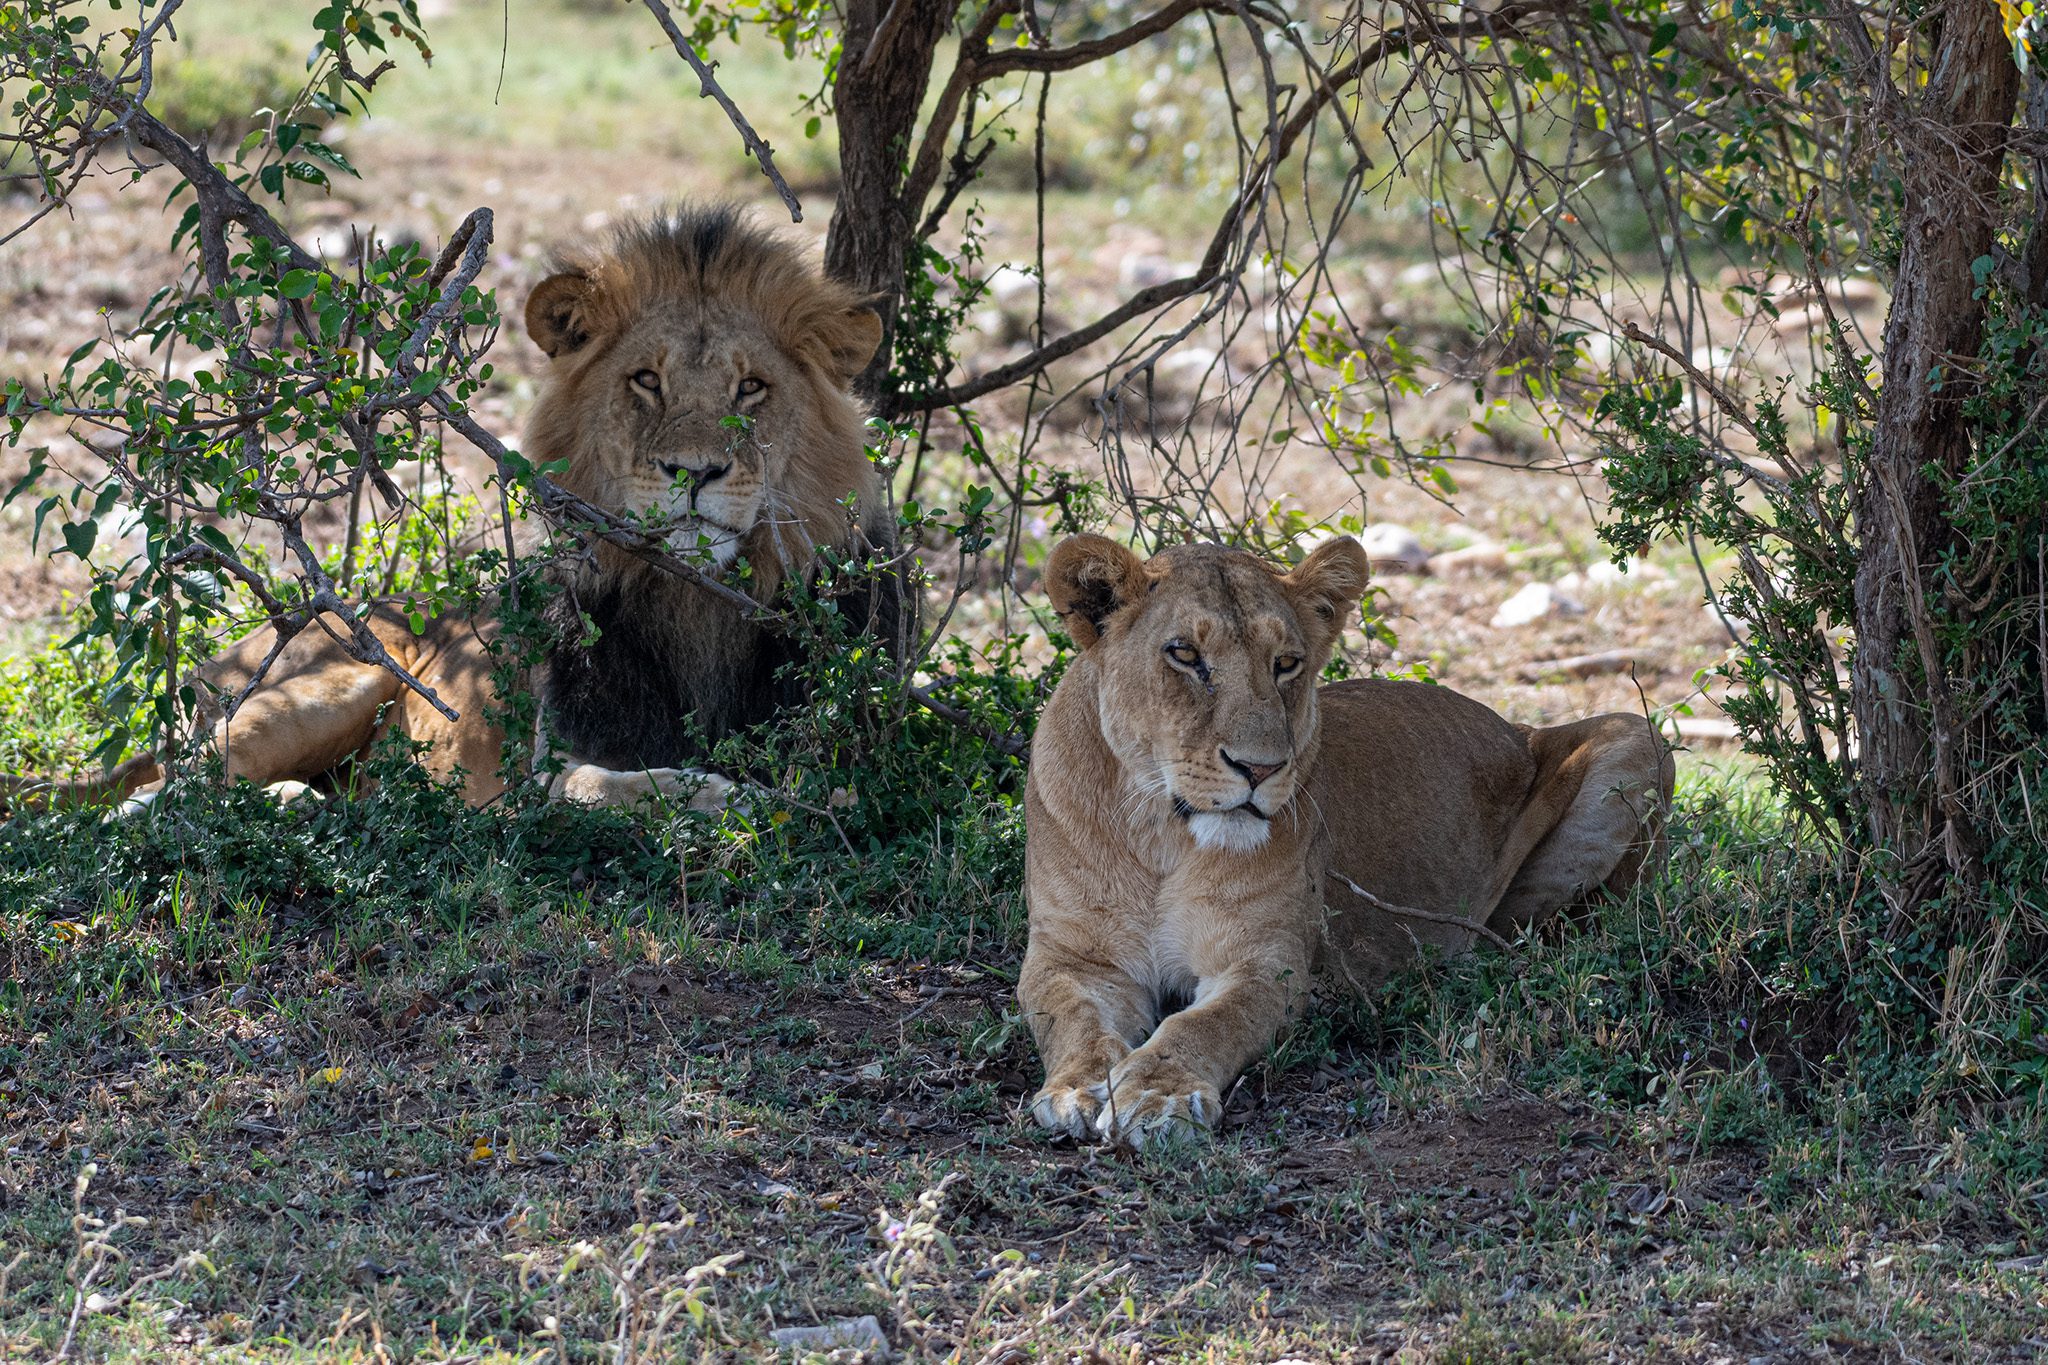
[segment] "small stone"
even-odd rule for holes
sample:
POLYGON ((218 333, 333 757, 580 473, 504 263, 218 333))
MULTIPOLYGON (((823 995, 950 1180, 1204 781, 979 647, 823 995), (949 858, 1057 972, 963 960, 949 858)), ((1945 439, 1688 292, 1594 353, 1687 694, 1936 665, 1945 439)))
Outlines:
POLYGON ((875 1361, 892 1359, 890 1344, 874 1315, 865 1315, 857 1318, 840 1319, 816 1326, 779 1328, 771 1331, 771 1338, 780 1348, 800 1352, 819 1351, 824 1352, 849 1349, 867 1352, 875 1361))
POLYGON ((1492 618, 1491 625, 1497 629, 1515 628, 1554 616, 1574 616, 1583 614, 1584 608, 1581 604, 1549 584, 1531 582, 1502 604, 1492 618))
POLYGON ((1396 523, 1376 522, 1366 527, 1358 539, 1370 558, 1372 570, 1376 573, 1386 572, 1420 574, 1429 565, 1431 557, 1412 530, 1396 523))
POLYGON ((1499 544, 1489 541, 1480 541, 1464 548, 1440 552, 1430 557, 1427 568, 1433 575, 1441 577, 1475 576, 1495 574, 1505 571, 1509 565, 1508 552, 1499 544))
POLYGON ((1623 566, 1602 559, 1582 572, 1575 571, 1558 580, 1556 586, 1564 592, 1575 592, 1590 589, 1609 589, 1620 590, 1662 585, 1670 581, 1669 575, 1660 567, 1639 558, 1630 558, 1623 566))
POLYGON ((1135 251, 1126 255, 1118 265, 1119 288, 1126 293, 1153 287, 1199 274, 1199 264, 1188 262, 1176 262, 1161 253, 1135 251))

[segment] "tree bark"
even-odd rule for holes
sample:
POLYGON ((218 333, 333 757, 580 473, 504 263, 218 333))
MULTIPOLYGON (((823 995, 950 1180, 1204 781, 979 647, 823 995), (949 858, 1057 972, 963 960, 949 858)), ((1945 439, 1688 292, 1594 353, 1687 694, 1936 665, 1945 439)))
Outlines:
MULTIPOLYGON (((1929 83, 1909 106, 1876 60, 1868 68, 1878 117, 1894 124, 1906 178, 1900 262, 1883 339, 1883 379, 1856 508, 1859 554, 1854 587, 1856 646, 1851 677, 1860 777, 1873 839, 1899 859, 1885 874, 1897 904, 1923 902, 1937 892, 1944 875, 1976 880, 1980 847, 1966 796, 1962 739, 1930 608, 1929 570, 1955 538, 1938 475, 1961 476, 1973 451, 1963 409, 1986 317, 1972 266, 1991 250, 1999 211, 2000 171, 2020 84, 2010 45, 1993 0, 1955 0, 1942 12, 1929 83)), ((1865 52, 1869 41, 1852 17, 1865 52)))
POLYGON ((905 176, 938 46, 951 25, 959 0, 851 0, 846 9, 841 60, 833 91, 840 142, 841 186, 828 233, 825 261, 830 274, 877 299, 884 326, 884 342, 856 383, 856 391, 873 404, 881 400, 881 382, 888 369, 908 252, 914 240, 916 206, 902 202, 905 176))

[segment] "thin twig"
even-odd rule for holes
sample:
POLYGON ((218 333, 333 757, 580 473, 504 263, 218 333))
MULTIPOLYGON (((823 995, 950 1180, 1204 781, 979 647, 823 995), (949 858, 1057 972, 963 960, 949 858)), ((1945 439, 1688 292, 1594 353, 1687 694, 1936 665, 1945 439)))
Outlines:
POLYGON ((1356 895, 1376 909, 1401 917, 1460 928, 1483 938, 1504 949, 1509 949, 1513 946, 1503 937, 1483 924, 1461 916, 1396 905, 1371 893, 1333 866, 1329 873, 1356 895))
POLYGON ((715 63, 706 63, 677 24, 663 0, 642 0, 669 38, 676 51, 692 69, 700 80, 700 97, 714 98, 740 135, 744 144, 787 207, 794 222, 802 222, 803 214, 800 202, 774 164, 772 147, 755 130, 738 107, 714 78, 715 63))

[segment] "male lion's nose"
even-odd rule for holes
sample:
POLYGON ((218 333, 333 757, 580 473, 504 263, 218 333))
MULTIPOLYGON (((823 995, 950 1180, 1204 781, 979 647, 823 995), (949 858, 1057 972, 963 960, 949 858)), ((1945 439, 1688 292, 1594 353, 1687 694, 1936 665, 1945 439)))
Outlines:
POLYGON ((1226 750, 1219 748, 1219 755, 1228 767, 1242 775, 1251 787, 1255 788, 1282 768, 1285 761, 1270 763, 1245 761, 1235 757, 1226 750))
POLYGON ((672 480, 679 477, 687 477, 689 494, 694 502, 695 497, 705 486, 726 474, 731 469, 731 464, 708 465, 701 469, 691 469, 681 461, 665 462, 659 465, 672 480))

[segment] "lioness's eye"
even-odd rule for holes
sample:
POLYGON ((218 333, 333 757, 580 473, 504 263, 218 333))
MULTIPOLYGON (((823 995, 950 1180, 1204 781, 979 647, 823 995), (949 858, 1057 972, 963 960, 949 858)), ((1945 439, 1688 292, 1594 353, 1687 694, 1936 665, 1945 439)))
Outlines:
POLYGON ((737 396, 743 399, 765 391, 767 387, 766 382, 758 378, 750 376, 741 380, 737 389, 737 396))
POLYGON ((654 371, 650 369, 642 369, 631 375, 631 384, 653 393, 659 393, 661 385, 660 376, 654 371))
POLYGON ((1277 656, 1274 662, 1274 670, 1276 678, 1285 679, 1295 673, 1301 668, 1303 661, 1299 656, 1289 655, 1277 656))
POLYGON ((1173 641, 1164 646, 1164 651, 1171 660, 1186 667, 1193 667, 1201 663, 1201 655, 1195 648, 1181 641, 1173 641))

